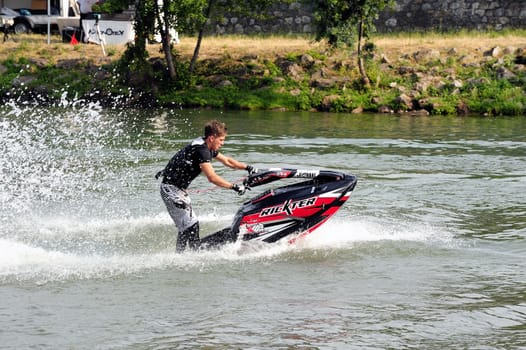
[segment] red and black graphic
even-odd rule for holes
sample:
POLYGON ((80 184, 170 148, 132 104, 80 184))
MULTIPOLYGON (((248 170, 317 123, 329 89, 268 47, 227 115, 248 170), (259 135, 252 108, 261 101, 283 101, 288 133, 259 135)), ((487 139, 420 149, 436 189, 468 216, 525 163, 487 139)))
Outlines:
POLYGON ((311 198, 295 201, 289 199, 281 205, 271 207, 261 210, 259 216, 262 217, 278 214, 282 214, 283 213, 290 216, 294 216, 294 212, 298 207, 299 209, 314 206, 316 202, 317 197, 313 197, 311 198))
POLYGON ((238 240, 256 240, 271 243, 287 237, 291 243, 299 236, 303 236, 313 231, 330 218, 349 198, 356 184, 357 180, 355 176, 336 171, 283 169, 279 168, 265 170, 249 176, 244 183, 249 187, 255 187, 279 180, 290 179, 303 179, 302 181, 265 191, 259 195, 244 203, 237 213, 231 226, 201 240, 202 244, 208 246, 215 246, 238 240))

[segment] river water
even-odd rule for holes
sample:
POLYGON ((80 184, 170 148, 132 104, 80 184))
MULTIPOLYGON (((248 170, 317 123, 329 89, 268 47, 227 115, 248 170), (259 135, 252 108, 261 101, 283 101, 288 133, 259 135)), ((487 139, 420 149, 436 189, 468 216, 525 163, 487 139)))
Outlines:
MULTIPOLYGON (((232 112, 173 110, 125 111, 63 100, 60 106, 46 108, 12 102, 0 109, 0 349, 452 349, 518 349, 526 346, 526 118, 424 117, 277 112, 232 112), (204 121, 216 117, 228 123, 229 135, 222 152, 260 168, 280 166, 307 169, 336 169, 355 174, 359 180, 351 198, 327 224, 294 245, 279 243, 258 248, 236 243, 218 251, 175 254, 175 229, 161 201, 154 175, 179 147, 202 132, 204 121)), ((201 176, 194 183, 192 197, 204 233, 227 227, 239 205, 258 189, 239 198, 234 192, 214 188, 201 176)), ((233 182, 246 173, 227 169, 217 163, 216 171, 233 182)))

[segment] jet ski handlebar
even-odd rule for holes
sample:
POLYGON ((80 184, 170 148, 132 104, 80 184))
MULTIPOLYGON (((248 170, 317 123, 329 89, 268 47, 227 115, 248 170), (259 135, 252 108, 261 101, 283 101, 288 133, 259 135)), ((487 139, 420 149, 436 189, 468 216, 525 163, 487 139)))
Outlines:
POLYGON ((344 178, 346 175, 340 172, 325 170, 308 170, 302 169, 280 168, 271 168, 267 169, 258 169, 258 171, 248 176, 244 181, 244 185, 250 187, 254 187, 272 182, 283 179, 292 178, 317 179, 322 178, 326 180, 338 181, 344 178))

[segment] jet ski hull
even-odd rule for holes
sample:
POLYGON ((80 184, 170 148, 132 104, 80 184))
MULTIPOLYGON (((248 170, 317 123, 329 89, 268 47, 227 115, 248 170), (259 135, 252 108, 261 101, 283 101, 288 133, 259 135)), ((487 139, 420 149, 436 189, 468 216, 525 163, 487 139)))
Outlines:
POLYGON ((288 237, 292 243, 299 236, 303 236, 310 233, 319 227, 338 211, 349 198, 357 182, 356 176, 332 171, 304 171, 292 169, 270 169, 264 172, 252 175, 245 181, 246 185, 252 187, 259 186, 273 181, 291 178, 309 178, 308 180, 266 191, 244 203, 235 216, 231 226, 206 237, 201 240, 201 246, 205 248, 220 245, 238 240, 249 241, 253 240, 272 243, 288 237))

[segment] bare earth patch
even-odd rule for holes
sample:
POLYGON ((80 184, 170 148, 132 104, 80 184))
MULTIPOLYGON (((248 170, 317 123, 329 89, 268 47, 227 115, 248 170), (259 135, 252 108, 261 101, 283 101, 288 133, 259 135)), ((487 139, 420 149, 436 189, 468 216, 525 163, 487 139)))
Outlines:
MULTIPOLYGON (((448 50, 453 48, 462 53, 479 54, 493 47, 526 47, 526 38, 518 35, 495 35, 471 33, 457 36, 441 36, 437 34, 423 35, 408 35, 394 37, 384 36, 373 38, 374 43, 380 52, 392 59, 424 49, 448 50)), ((21 57, 31 59, 46 59, 51 65, 61 60, 88 60, 94 63, 102 63, 119 59, 125 49, 125 45, 117 45, 107 46, 108 56, 103 57, 101 49, 97 45, 89 44, 72 45, 68 43, 63 43, 60 36, 52 36, 51 43, 47 45, 47 35, 14 35, 6 42, 0 44, 0 58, 4 59, 11 58, 17 60, 21 57)), ((260 38, 237 36, 225 36, 223 37, 207 37, 203 39, 199 59, 229 57, 234 59, 250 55, 254 55, 260 58, 266 58, 273 59, 277 56, 283 56, 289 53, 304 53, 310 51, 326 51, 323 43, 316 42, 309 38, 275 37, 260 38)), ((192 56, 196 41, 196 37, 181 37, 181 44, 174 46, 177 52, 188 59, 192 56)), ((148 45, 149 57, 162 57, 159 44, 148 45)))

